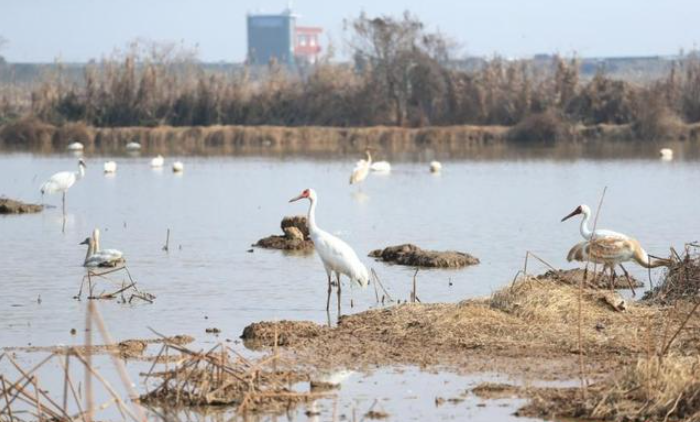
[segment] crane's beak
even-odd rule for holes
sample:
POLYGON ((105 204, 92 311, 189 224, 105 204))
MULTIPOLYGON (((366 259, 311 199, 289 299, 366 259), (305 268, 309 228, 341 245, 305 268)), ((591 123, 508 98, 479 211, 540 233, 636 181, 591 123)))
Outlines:
POLYGON ((80 245, 88 245, 89 243, 89 239, 86 239, 82 242, 78 244, 80 245))
POLYGON ((304 199, 305 198, 303 194, 300 195, 289 200, 289 203, 297 201, 301 199, 304 199))
POLYGON ((561 222, 563 222, 570 218, 582 213, 581 209, 579 207, 572 212, 563 218, 562 218, 561 222))

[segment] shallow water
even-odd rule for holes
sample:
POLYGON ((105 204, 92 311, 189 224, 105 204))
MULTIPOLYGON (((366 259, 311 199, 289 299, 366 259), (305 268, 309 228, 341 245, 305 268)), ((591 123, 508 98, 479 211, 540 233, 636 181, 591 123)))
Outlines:
MULTIPOLYGON (((564 261, 569 247, 580 241, 579 220, 558 221, 582 202, 595 208, 605 185, 608 189, 598 226, 634 235, 651 254, 666 256, 670 246, 681 248, 684 242, 698 240, 700 162, 688 153, 682 161, 662 162, 654 156, 638 159, 636 150, 628 159, 553 158, 548 154, 522 159, 445 161, 442 175, 429 174, 426 162, 395 162, 390 175, 372 174, 360 188, 346 184, 354 162, 352 158, 329 160, 216 157, 181 157, 186 169, 180 176, 167 169, 151 170, 146 157, 115 157, 119 166, 116 176, 102 175, 102 163, 111 157, 87 158, 88 174, 69 191, 64 234, 59 195, 44 200, 59 207, 38 214, 0 217, 0 271, 0 346, 52 345, 76 343, 69 330, 83 326, 85 303, 73 300, 83 275, 84 247, 78 245, 96 226, 102 230, 102 247, 123 249, 127 257, 129 269, 141 288, 158 296, 154 304, 125 305, 114 302, 100 302, 101 311, 115 339, 153 337, 148 326, 166 334, 191 334, 202 344, 237 338, 247 324, 255 321, 281 319, 327 321, 325 272, 315 255, 292 255, 260 249, 249 252, 250 245, 263 236, 280 232, 279 223, 284 215, 307 213, 306 202, 287 203, 304 188, 315 187, 319 196, 317 223, 323 228, 344 238, 377 273, 394 298, 408 299, 414 269, 373 262, 365 255, 372 249, 408 242, 430 249, 457 249, 480 257, 481 265, 460 270, 421 270, 418 274, 418 297, 424 302, 456 301, 489 294, 513 280, 528 249, 556 267, 572 267, 564 261), (168 227, 171 231, 170 252, 162 251, 168 227), (222 329, 218 338, 204 332, 209 326, 222 329)), ((54 172, 75 168, 74 156, 0 155, 0 195, 27 201, 40 201, 38 186, 54 172)), ((373 290, 353 290, 354 308, 349 307, 350 288, 344 289, 343 312, 357 312, 375 306, 373 290)), ((642 280, 647 280, 647 271, 631 264, 627 268, 642 280)), ((540 273, 547 268, 531 261, 529 271, 540 273)), ((660 277, 661 270, 653 270, 652 279, 660 277)))

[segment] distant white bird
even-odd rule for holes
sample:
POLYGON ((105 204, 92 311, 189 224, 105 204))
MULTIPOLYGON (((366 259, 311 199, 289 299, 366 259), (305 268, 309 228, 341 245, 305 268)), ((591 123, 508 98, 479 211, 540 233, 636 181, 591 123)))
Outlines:
POLYGON ((181 161, 177 161, 172 164, 172 171, 175 173, 179 173, 184 171, 184 165, 181 161))
POLYGON ((67 145, 66 149, 69 151, 83 151, 84 149, 84 145, 80 142, 74 142, 67 145))
POLYGON ((670 148, 661 148, 659 152, 660 158, 665 161, 669 161, 673 159, 674 153, 674 151, 670 148))
POLYGON ((349 183, 354 184, 362 182, 367 176, 370 170, 372 163, 372 159, 369 150, 365 151, 366 156, 366 160, 364 159, 358 161, 355 167, 352 172, 349 183))
POLYGON ((126 150, 131 151, 137 151, 141 149, 141 147, 140 143, 133 141, 126 144, 126 150))
POLYGON ((340 311, 341 286, 340 277, 341 274, 345 275, 350 278, 351 282, 357 282, 360 286, 365 287, 369 284, 370 276, 368 270, 358 257, 354 250, 346 243, 340 239, 321 229, 316 224, 315 215, 315 211, 317 203, 317 197, 316 192, 312 189, 306 189, 298 196, 288 202, 293 202, 302 199, 307 199, 310 201, 307 220, 309 228, 310 237, 314 244, 315 249, 322 262, 327 274, 328 282, 327 311, 329 310, 332 287, 331 280, 331 276, 333 272, 336 274, 337 284, 338 310, 340 311))
POLYGON ((117 169, 117 163, 114 161, 108 161, 106 162, 105 162, 103 167, 104 169, 104 173, 115 173, 117 169))
POLYGON ((163 167, 164 163, 164 158, 162 155, 158 155, 152 159, 150 163, 151 167, 155 168, 159 168, 163 167))
POLYGON ((391 165, 389 162, 385 161, 380 161, 372 163, 370 167, 372 171, 376 172, 385 173, 391 172, 391 165))
POLYGON ((104 251, 99 251, 97 247, 95 239, 93 237, 89 237, 79 244, 84 245, 88 245, 87 251, 83 266, 90 268, 103 267, 114 267, 125 262, 122 252, 111 249, 104 251))
POLYGON ((120 258, 123 257, 123 253, 121 251, 114 249, 101 249, 100 242, 100 232, 98 228, 94 228, 92 237, 94 241, 94 253, 98 253, 116 258, 120 258))
POLYGON ((436 161, 431 161, 430 166, 430 172, 433 173, 437 173, 441 172, 442 168, 442 164, 440 162, 436 161))
POLYGON ((51 176, 47 181, 43 183, 40 189, 42 196, 42 203, 44 194, 52 194, 61 192, 62 194, 63 213, 65 214, 65 198, 67 190, 78 180, 84 177, 86 166, 84 161, 81 158, 78 162, 78 171, 74 172, 66 171, 57 173, 51 176))

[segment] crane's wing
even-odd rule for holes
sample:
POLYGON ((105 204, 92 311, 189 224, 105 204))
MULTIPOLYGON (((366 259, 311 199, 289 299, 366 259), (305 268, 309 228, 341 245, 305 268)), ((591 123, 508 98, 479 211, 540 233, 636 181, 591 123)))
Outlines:
POLYGON ((64 172, 60 172, 53 175, 41 186, 41 190, 42 194, 50 194, 64 191, 71 187, 75 182, 75 173, 66 171, 64 172))
POLYGON ((333 269, 346 274, 353 280, 357 282, 364 287, 369 282, 369 276, 367 271, 355 252, 346 242, 326 232, 321 232, 314 240, 316 250, 324 263, 333 269))

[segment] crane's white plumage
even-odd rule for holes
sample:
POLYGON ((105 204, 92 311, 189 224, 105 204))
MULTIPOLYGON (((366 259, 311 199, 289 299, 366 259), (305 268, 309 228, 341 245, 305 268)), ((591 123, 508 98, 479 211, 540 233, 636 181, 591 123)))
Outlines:
POLYGON ((117 169, 117 163, 114 161, 108 161, 103 164, 104 173, 115 173, 117 169))
POLYGON ((442 168, 442 164, 440 162, 436 161, 431 161, 430 166, 430 171, 433 173, 437 173, 441 172, 442 168))
POLYGON ((380 173, 386 173, 391 172, 391 165, 389 162, 385 161, 380 161, 372 163, 370 167, 372 171, 380 173))
MULTIPOLYGON (((577 215, 582 214, 583 218, 580 225, 580 232, 583 238, 587 240, 591 240, 594 233, 589 227, 589 222, 592 215, 591 208, 584 204, 582 204, 576 208, 573 212, 568 215, 561 220, 562 222, 577 215)), ((603 229, 595 229, 595 237, 598 238, 606 237, 611 238, 629 239, 627 235, 614 231, 603 229)))
POLYGON ((362 182, 368 175, 372 164, 372 159, 369 151, 367 149, 365 152, 366 156, 366 160, 362 159, 357 162, 355 167, 352 172, 349 183, 354 184, 362 182))
POLYGON ((150 163, 151 167, 155 168, 159 168, 163 167, 164 163, 164 158, 162 155, 158 155, 152 159, 150 163))
MULTIPOLYGON (((310 237, 314 244, 315 249, 323 264, 328 277, 328 292, 327 309, 329 308, 331 287, 331 276, 334 272, 338 281, 338 295, 340 300, 340 274, 344 275, 350 278, 351 282, 355 282, 365 288, 369 283, 370 277, 369 272, 365 266, 360 260, 355 252, 347 243, 335 236, 319 228, 316 224, 315 215, 315 211, 317 203, 317 197, 316 192, 312 189, 306 189, 298 196, 289 201, 292 202, 302 199, 308 199, 310 203, 307 220, 309 228, 310 237)), ((338 305, 340 308, 340 301, 338 305)))
POLYGON ((172 167, 172 171, 176 173, 183 172, 184 170, 184 165, 181 161, 177 161, 173 163, 172 167))
POLYGON ((78 171, 74 172, 66 171, 57 173, 53 175, 41 185, 40 191, 42 195, 47 194, 62 193, 63 211, 65 215, 65 195, 69 188, 74 185, 76 181, 81 179, 85 174, 85 170, 86 166, 84 161, 81 158, 78 162, 78 171))

